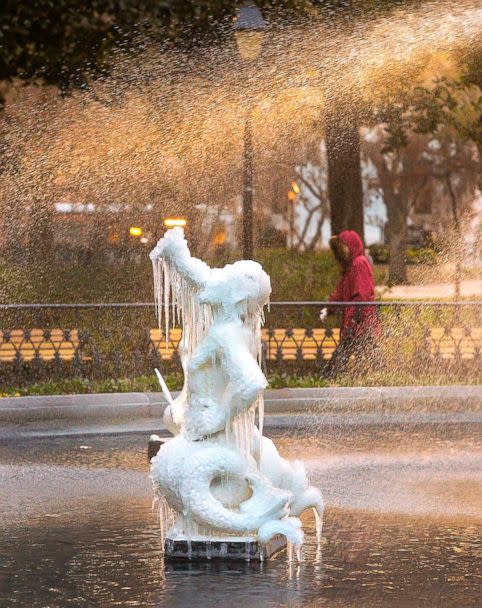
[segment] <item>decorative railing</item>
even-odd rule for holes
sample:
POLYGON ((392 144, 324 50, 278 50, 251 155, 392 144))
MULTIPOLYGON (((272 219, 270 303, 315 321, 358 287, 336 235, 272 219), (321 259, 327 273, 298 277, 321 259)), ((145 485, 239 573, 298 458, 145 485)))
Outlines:
MULTIPOLYGON (((171 328, 167 345, 163 331, 156 327, 153 304, 134 303, 130 304, 58 304, 0 305, 0 391, 15 386, 23 386, 44 380, 79 376, 95 379, 129 377, 151 373, 155 366, 166 372, 180 370, 178 347, 181 336, 180 328, 171 328)), ((449 373, 461 378, 480 379, 482 366, 482 302, 376 302, 372 303, 354 303, 359 314, 364 306, 376 306, 383 331, 376 341, 379 347, 374 356, 374 367, 394 371, 404 370, 413 377, 449 373)), ((334 313, 323 324, 318 317, 319 311, 327 302, 277 302, 271 304, 263 331, 263 366, 268 373, 313 374, 322 376, 330 372, 330 361, 340 339, 339 318, 346 303, 329 304, 334 313)), ((349 368, 354 375, 367 373, 354 357, 349 368)))

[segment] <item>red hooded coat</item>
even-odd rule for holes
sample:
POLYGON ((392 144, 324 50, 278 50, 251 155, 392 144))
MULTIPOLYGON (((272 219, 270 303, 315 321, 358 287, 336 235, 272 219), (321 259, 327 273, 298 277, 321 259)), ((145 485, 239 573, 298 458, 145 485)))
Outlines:
MULTIPOLYGON (((339 281, 329 300, 335 302, 344 302, 356 301, 365 302, 375 300, 373 272, 370 263, 364 254, 362 241, 356 232, 348 230, 340 233, 339 237, 348 248, 350 256, 350 265, 339 281)), ((380 334, 380 325, 376 308, 370 306, 354 307, 344 307, 341 328, 341 338, 361 337, 367 334, 376 335, 380 334)))

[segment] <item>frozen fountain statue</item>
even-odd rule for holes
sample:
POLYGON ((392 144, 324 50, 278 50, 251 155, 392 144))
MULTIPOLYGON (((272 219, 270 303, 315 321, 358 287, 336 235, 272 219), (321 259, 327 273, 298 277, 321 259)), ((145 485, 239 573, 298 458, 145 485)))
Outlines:
POLYGON ((150 254, 153 265, 156 310, 167 339, 170 323, 182 325, 180 352, 185 386, 174 400, 159 372, 158 377, 169 406, 164 411, 164 424, 175 437, 163 443, 156 456, 151 459, 151 479, 159 502, 166 555, 177 557, 244 557, 248 559, 262 559, 287 542, 291 550, 302 546, 303 534, 299 517, 305 509, 312 508, 315 514, 318 534, 321 535, 323 503, 320 491, 309 485, 302 461, 289 462, 281 457, 272 441, 263 436, 263 394, 267 381, 259 365, 261 352, 261 328, 264 306, 268 303, 271 290, 270 278, 255 261, 240 261, 222 268, 213 268, 191 255, 181 228, 176 227, 166 232, 150 254))

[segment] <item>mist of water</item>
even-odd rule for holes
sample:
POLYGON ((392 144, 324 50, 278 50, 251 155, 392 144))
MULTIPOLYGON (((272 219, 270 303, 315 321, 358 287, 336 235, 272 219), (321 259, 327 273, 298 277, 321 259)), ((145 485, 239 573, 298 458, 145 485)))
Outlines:
MULTIPOLYGON (((322 11, 307 22, 282 27, 272 26, 265 35, 262 53, 257 61, 243 62, 233 42, 199 49, 195 54, 163 49, 143 39, 135 56, 119 51, 112 57, 112 73, 63 98, 54 88, 12 88, 1 120, 5 138, 5 171, 2 181, 2 199, 7 234, 14 242, 25 227, 41 221, 44 208, 60 201, 95 205, 115 217, 144 217, 152 207, 163 215, 192 213, 205 214, 206 208, 224 208, 237 215, 240 203, 243 133, 247 111, 251 113, 254 137, 255 171, 255 203, 261 215, 284 199, 293 167, 309 155, 310 146, 318 146, 323 136, 323 112, 336 105, 339 117, 359 112, 410 78, 423 81, 458 68, 466 50, 479 43, 482 9, 476 0, 428 2, 417 7, 403 6, 378 18, 338 21, 322 11)), ((151 238, 157 237, 160 226, 153 226, 151 238)))

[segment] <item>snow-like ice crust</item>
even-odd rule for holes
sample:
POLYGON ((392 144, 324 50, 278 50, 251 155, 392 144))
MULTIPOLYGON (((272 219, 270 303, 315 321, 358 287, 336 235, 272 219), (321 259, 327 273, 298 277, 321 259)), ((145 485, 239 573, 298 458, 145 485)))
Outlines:
POLYGON ((156 307, 159 323, 168 338, 170 325, 181 323, 183 332, 180 347, 181 361, 184 373, 184 386, 178 397, 173 400, 159 373, 160 383, 169 404, 164 413, 164 423, 175 437, 164 443, 158 453, 151 461, 151 476, 155 492, 160 502, 161 524, 171 537, 214 538, 225 535, 256 537, 263 544, 281 533, 295 546, 301 546, 304 538, 299 517, 306 508, 313 508, 320 536, 323 506, 320 490, 309 485, 302 461, 291 462, 281 458, 273 442, 262 436, 263 416, 263 394, 267 381, 260 367, 263 308, 268 303, 271 290, 270 278, 256 261, 241 261, 215 269, 191 255, 182 229, 177 227, 167 231, 150 254, 153 266, 156 307), (259 427, 254 424, 257 412, 259 427))

